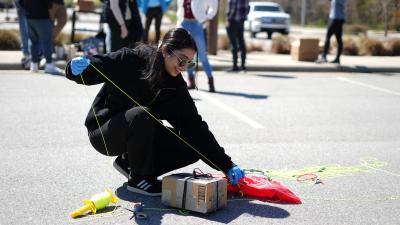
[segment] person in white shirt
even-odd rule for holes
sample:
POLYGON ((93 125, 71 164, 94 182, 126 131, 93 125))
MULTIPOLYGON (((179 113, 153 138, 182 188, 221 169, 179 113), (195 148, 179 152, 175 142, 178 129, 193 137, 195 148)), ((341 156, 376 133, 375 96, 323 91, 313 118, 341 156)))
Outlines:
MULTIPOLYGON (((205 72, 208 78, 209 88, 209 92, 215 92, 214 80, 212 74, 212 69, 210 64, 208 60, 206 47, 205 42, 205 38, 202 24, 212 19, 216 15, 218 6, 218 0, 177 0, 177 12, 178 26, 182 27, 191 33, 196 43, 198 52, 197 50, 198 57, 202 63, 205 72)), ((188 71, 188 78, 189 82, 188 87, 190 89, 195 89, 195 80, 193 71, 192 69, 188 71)))
POLYGON ((135 42, 141 41, 143 36, 143 28, 136 0, 104 0, 103 5, 103 13, 104 19, 107 23, 110 34, 110 51, 116 51, 123 47, 133 47, 135 42))

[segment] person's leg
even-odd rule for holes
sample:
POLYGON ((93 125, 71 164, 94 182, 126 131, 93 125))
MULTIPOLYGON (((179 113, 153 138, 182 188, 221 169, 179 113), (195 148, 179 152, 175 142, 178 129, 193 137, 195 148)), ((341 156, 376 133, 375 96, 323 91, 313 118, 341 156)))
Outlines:
POLYGON ((61 31, 65 25, 67 21, 67 15, 65 6, 61 4, 54 3, 53 2, 52 7, 49 11, 50 17, 53 22, 56 21, 55 25, 53 29, 53 39, 55 39, 61 31))
POLYGON ((129 163, 132 169, 133 174, 138 175, 155 176, 156 172, 155 173, 153 154, 153 142, 155 123, 156 121, 152 118, 140 107, 135 107, 126 111, 119 113, 101 126, 101 133, 99 128, 89 131, 90 142, 95 149, 102 154, 110 156, 115 156, 127 152, 129 163))
POLYGON ((146 44, 148 44, 148 37, 151 23, 154 17, 154 13, 152 9, 153 8, 148 8, 146 15, 145 22, 144 32, 143 37, 143 42, 146 44))
POLYGON ((116 23, 112 23, 112 22, 108 24, 110 29, 110 48, 111 52, 117 51, 118 50, 123 47, 123 40, 121 37, 121 31, 120 26, 116 23))
POLYGON ((39 42, 42 48, 42 51, 45 57, 47 63, 52 63, 52 48, 53 44, 52 39, 53 27, 52 23, 50 19, 45 19, 41 20, 35 20, 35 25, 39 40, 39 42))
POLYGON ((36 29, 38 36, 39 40, 38 41, 39 43, 46 60, 46 64, 44 70, 45 74, 46 73, 57 75, 62 75, 63 71, 55 66, 52 62, 53 38, 52 40, 53 29, 53 25, 50 19, 45 19, 41 20, 36 20, 36 29))
POLYGON ((181 140, 170 132, 172 131, 177 132, 171 128, 171 131, 167 130, 165 127, 160 124, 157 124, 154 146, 156 152, 155 157, 155 161, 156 175, 159 176, 169 172, 186 166, 192 164, 196 162, 200 159, 199 155, 181 140))
POLYGON ((104 31, 106 35, 105 37, 106 53, 110 53, 111 51, 111 31, 108 23, 105 23, 104 26, 104 31))
POLYGON ((242 22, 237 22, 238 24, 237 32, 236 34, 238 38, 238 41, 241 54, 241 70, 246 70, 245 64, 246 60, 246 53, 247 53, 245 41, 244 36, 244 21, 240 21, 242 22))
POLYGON ((231 70, 232 72, 237 71, 238 71, 237 62, 238 57, 237 55, 238 47, 236 33, 236 22, 232 21, 230 21, 229 24, 226 29, 227 29, 227 32, 229 40, 231 44, 231 50, 233 63, 233 67, 231 70))
POLYGON ((17 7, 17 12, 19 23, 19 27, 21 42, 21 49, 24 56, 28 57, 29 55, 29 43, 28 30, 26 18, 25 13, 23 9, 19 7, 17 7))
POLYGON ((39 71, 38 70, 38 65, 40 57, 40 50, 39 33, 37 29, 37 27, 36 20, 32 19, 27 19, 28 32, 29 38, 31 42, 30 50, 31 56, 31 60, 30 71, 35 72, 39 71))
POLYGON ((129 26, 127 26, 128 30, 128 47, 132 47, 135 46, 136 42, 141 42, 143 39, 144 31, 143 26, 141 22, 141 18, 138 16, 133 16, 132 18, 129 26))
POLYGON ((196 43, 197 49, 197 53, 200 60, 202 62, 203 68, 208 78, 209 90, 209 92, 215 92, 214 80, 212 74, 212 69, 210 64, 208 60, 206 48, 204 35, 202 26, 200 23, 196 22, 193 27, 193 31, 192 35, 196 43))
POLYGON ((161 36, 161 32, 160 29, 163 15, 162 8, 160 7, 156 7, 155 9, 156 13, 155 20, 155 44, 157 45, 159 41, 161 36))
POLYGON ((325 60, 329 51, 330 45, 330 39, 331 37, 334 33, 335 28, 334 24, 335 25, 333 20, 330 20, 329 22, 327 31, 325 41, 324 47, 322 55, 322 56, 325 60))
POLYGON ((207 55, 205 42, 203 29, 201 24, 197 22, 195 22, 192 27, 193 28, 191 33, 195 41, 197 48, 198 51, 197 52, 199 58, 202 63, 204 70, 206 74, 209 79, 212 78, 212 69, 210 64, 209 63, 207 55))
MULTIPOLYGON (((184 21, 181 23, 181 27, 188 31, 193 37, 193 35, 194 31, 193 22, 185 21, 184 21)), ((189 69, 187 70, 189 82, 189 86, 194 88, 194 82, 193 85, 192 86, 190 82, 193 80, 194 81, 194 71, 193 69, 189 69)), ((197 46, 197 43, 196 44, 197 46)))
POLYGON ((344 21, 342 20, 337 20, 339 21, 335 21, 335 35, 337 42, 337 52, 336 57, 333 61, 333 63, 339 63, 340 65, 340 59, 343 47, 342 35, 343 33, 343 27, 344 21))

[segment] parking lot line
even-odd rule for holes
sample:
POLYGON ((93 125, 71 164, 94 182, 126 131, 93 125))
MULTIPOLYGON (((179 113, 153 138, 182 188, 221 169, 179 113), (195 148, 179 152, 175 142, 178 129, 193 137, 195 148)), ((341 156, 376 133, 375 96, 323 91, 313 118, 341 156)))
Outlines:
POLYGON ((207 100, 220 108, 226 111, 235 116, 241 120, 245 122, 254 128, 259 129, 265 128, 261 125, 261 124, 255 121, 243 114, 231 107, 214 98, 203 92, 199 91, 196 93, 198 94, 203 98, 207 100))
POLYGON ((388 93, 394 95, 400 96, 400 92, 397 92, 383 88, 378 87, 373 85, 368 84, 356 81, 342 77, 337 77, 337 79, 343 81, 357 85, 369 88, 383 92, 388 93))

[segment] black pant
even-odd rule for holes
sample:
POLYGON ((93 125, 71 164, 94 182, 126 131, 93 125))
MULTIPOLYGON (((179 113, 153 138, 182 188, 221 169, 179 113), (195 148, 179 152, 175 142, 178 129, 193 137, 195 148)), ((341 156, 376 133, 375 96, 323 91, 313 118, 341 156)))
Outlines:
POLYGON ((344 20, 336 20, 334 19, 329 21, 326 37, 325 41, 323 54, 322 56, 326 58, 326 56, 328 53, 330 45, 330 39, 333 34, 335 35, 337 42, 337 52, 336 59, 340 59, 341 54, 343 47, 342 37, 344 20))
POLYGON ((238 51, 238 46, 239 46, 241 54, 241 65, 245 67, 246 53, 246 47, 244 37, 244 21, 235 21, 231 20, 229 21, 229 25, 227 28, 227 32, 231 45, 231 50, 233 58, 233 66, 236 67, 237 65, 237 61, 238 55, 237 57, 238 51))
POLYGON ((150 27, 151 24, 153 19, 155 19, 155 44, 158 44, 158 42, 160 39, 160 28, 163 15, 162 8, 160 7, 149 7, 146 14, 145 25, 143 42, 147 44, 148 42, 148 35, 150 27))
MULTIPOLYGON (((176 169, 192 164, 200 159, 196 152, 195 152, 175 136, 162 125, 160 124, 151 117, 140 107, 135 107, 119 113, 101 126, 101 130, 104 136, 105 140, 104 142, 99 128, 89 131, 89 138, 92 145, 97 151, 105 155, 114 156, 127 152, 129 163, 132 170, 131 175, 150 176, 158 176, 176 169)), ((146 108, 150 113, 150 110, 146 108)))
POLYGON ((110 30, 111 34, 111 51, 113 52, 118 50, 123 47, 133 47, 136 42, 140 42, 142 40, 143 34, 143 29, 140 17, 136 16, 135 15, 132 19, 124 21, 128 31, 128 36, 123 39, 121 37, 121 29, 119 24, 115 22, 113 22, 109 23, 110 30))

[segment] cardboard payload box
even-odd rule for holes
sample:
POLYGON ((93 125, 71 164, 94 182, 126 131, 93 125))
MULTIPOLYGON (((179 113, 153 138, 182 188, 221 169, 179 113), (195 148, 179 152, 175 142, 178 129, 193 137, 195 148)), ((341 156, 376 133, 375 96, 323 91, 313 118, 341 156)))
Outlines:
POLYGON ((181 173, 179 174, 175 174, 164 177, 162 181, 162 203, 167 206, 189 210, 202 213, 206 213, 215 211, 226 206, 227 202, 227 181, 223 178, 194 178, 193 174, 185 173, 181 173))
POLYGON ((291 45, 291 55, 293 60, 300 61, 314 61, 318 58, 319 52, 319 39, 313 38, 301 38, 298 40, 294 41, 291 45))
POLYGON ((95 2, 92 0, 74 0, 75 6, 75 10, 77 11, 90 12, 94 12, 95 10, 95 2))

